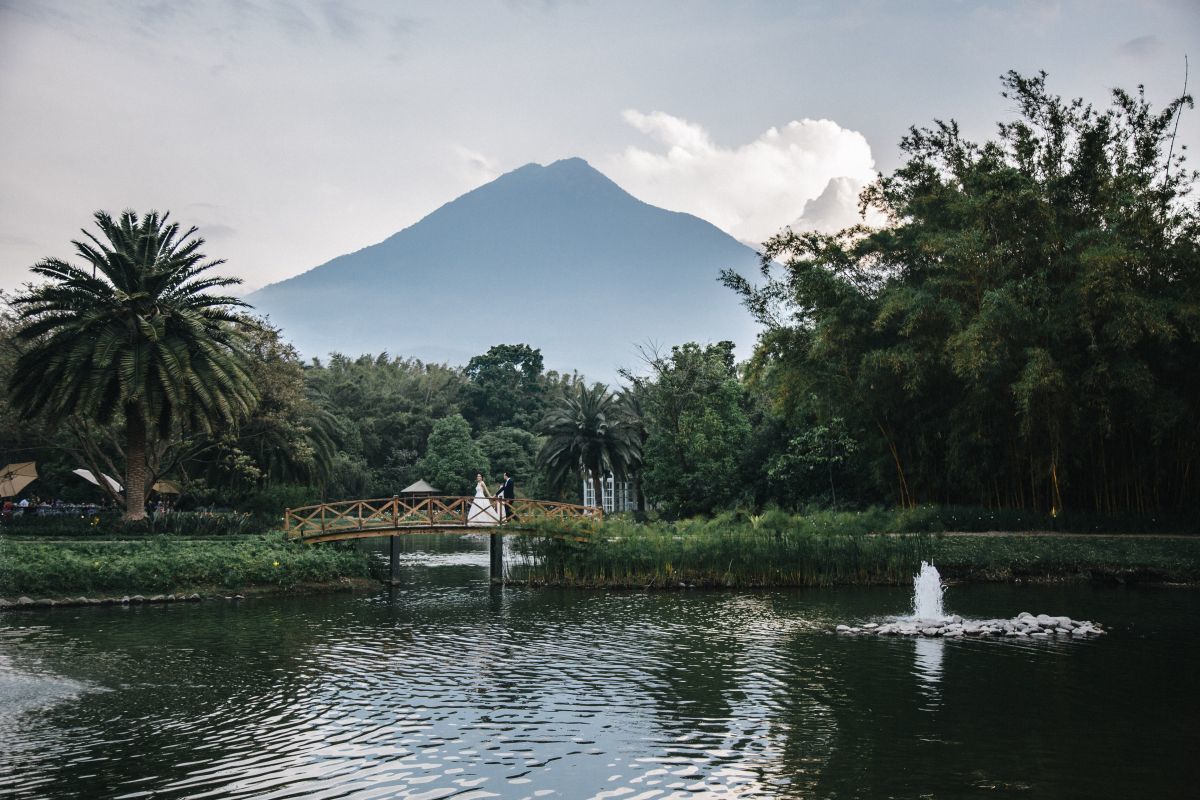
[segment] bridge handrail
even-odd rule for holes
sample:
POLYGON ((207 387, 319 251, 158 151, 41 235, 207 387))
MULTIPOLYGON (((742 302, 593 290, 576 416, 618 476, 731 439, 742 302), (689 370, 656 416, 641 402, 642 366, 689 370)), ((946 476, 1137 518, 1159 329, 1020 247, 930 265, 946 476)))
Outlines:
MULTIPOLYGON (((365 531, 478 528, 482 531, 495 526, 495 521, 487 524, 472 523, 470 516, 476 498, 472 496, 434 496, 406 498, 399 497, 339 501, 285 509, 284 530, 289 538, 300 539, 330 536, 339 532, 365 531)), ((541 518, 600 522, 604 513, 601 507, 523 498, 504 500, 486 498, 494 501, 498 520, 501 504, 514 521, 541 518)))

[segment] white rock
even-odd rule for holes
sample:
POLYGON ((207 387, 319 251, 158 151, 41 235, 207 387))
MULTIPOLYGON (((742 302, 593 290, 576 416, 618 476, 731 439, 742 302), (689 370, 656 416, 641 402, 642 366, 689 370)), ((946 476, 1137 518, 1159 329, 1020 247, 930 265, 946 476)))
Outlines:
POLYGON ((867 623, 862 626, 865 629, 871 629, 879 627, 880 626, 876 623, 867 623))
POLYGON ((846 632, 850 630, 850 626, 844 624, 840 624, 836 626, 836 631, 841 632, 846 632))

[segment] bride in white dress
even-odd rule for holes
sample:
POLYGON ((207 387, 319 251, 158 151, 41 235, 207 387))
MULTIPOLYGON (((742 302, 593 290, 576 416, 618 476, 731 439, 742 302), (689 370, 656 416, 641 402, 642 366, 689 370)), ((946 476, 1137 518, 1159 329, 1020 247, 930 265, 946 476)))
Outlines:
POLYGON ((498 524, 500 520, 499 511, 495 502, 491 497, 485 484, 482 475, 477 473, 476 478, 477 483, 474 497, 468 511, 467 526, 493 526, 498 524))

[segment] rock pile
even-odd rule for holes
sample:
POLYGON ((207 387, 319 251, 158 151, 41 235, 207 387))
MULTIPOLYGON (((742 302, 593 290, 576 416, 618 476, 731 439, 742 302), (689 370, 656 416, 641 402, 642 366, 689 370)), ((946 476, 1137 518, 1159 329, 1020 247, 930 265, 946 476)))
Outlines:
POLYGON ((943 637, 947 638, 993 636, 1020 638, 1048 638, 1056 636, 1088 637, 1105 633, 1098 623, 1074 620, 1066 616, 1034 615, 1024 611, 1013 619, 967 620, 955 615, 935 620, 904 618, 883 624, 869 623, 860 626, 838 625, 835 632, 841 635, 869 635, 943 637))
MULTIPOLYGON (((140 595, 117 597, 90 598, 83 596, 55 600, 47 598, 33 599, 23 595, 13 602, 0 597, 0 611, 79 606, 116 605, 126 605, 148 603, 197 602, 203 599, 199 593, 181 594, 154 595, 149 597, 140 595)), ((242 599, 239 594, 236 599, 242 599)))

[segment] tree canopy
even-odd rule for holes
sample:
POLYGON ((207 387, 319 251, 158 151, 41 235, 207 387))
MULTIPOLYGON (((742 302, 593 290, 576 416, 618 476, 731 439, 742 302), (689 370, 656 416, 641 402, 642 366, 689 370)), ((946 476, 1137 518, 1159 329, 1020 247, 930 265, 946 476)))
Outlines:
POLYGON ((732 272, 723 276, 765 328, 750 375, 794 425, 844 423, 862 448, 863 466, 901 502, 965 502, 1056 511, 1066 506, 1107 511, 1174 508, 1200 497, 1195 458, 1200 449, 1200 384, 1192 374, 1200 358, 1200 272, 1197 205, 1187 197, 1196 174, 1185 170, 1182 152, 1169 157, 1172 121, 1192 100, 1184 96, 1155 112, 1142 95, 1117 90, 1105 111, 1049 93, 1044 74, 1028 78, 1011 72, 1003 78, 1004 96, 1016 104, 1018 118, 999 124, 997 139, 980 144, 965 140, 953 121, 911 130, 901 143, 907 162, 863 192, 862 202, 885 213, 893 224, 879 230, 852 229, 833 235, 785 231, 767 243, 762 254, 764 285, 754 286, 732 272))
POLYGON ((250 374, 245 332, 248 321, 236 312, 241 301, 208 292, 240 283, 239 279, 210 276, 207 272, 223 262, 207 260, 200 250, 204 243, 193 228, 184 232, 164 214, 125 212, 115 219, 103 211, 94 214, 101 237, 84 230, 84 239, 71 242, 86 268, 50 257, 31 268, 44 281, 12 299, 21 325, 16 335, 22 349, 7 383, 13 403, 25 417, 41 416, 53 425, 75 418, 103 425, 119 418, 125 429, 125 500, 128 519, 144 518, 148 447, 177 428, 211 431, 219 425, 234 425, 251 412, 259 396, 250 374))
POLYGON ((416 472, 429 483, 448 495, 467 496, 475 494, 475 473, 482 473, 486 479, 490 471, 490 466, 478 443, 472 439, 469 425, 460 413, 436 421, 430 435, 427 450, 416 466, 416 472))

